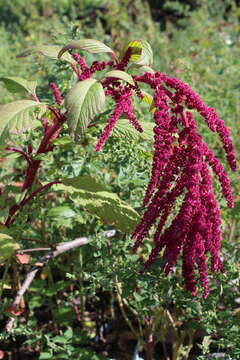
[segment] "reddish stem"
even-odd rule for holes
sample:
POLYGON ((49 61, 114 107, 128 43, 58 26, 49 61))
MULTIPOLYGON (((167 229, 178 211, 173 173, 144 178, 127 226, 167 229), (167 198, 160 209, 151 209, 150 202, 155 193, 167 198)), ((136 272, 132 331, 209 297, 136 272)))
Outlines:
POLYGON ((71 66, 74 72, 79 76, 79 72, 76 66, 76 65, 71 63, 71 66))
POLYGON ((115 54, 116 53, 111 53, 112 56, 116 63, 117 64, 118 64, 118 60, 115 54))
POLYGON ((20 153, 25 159, 28 163, 30 165, 32 163, 32 159, 25 153, 21 150, 17 148, 13 147, 7 147, 5 150, 16 152, 20 153))
POLYGON ((31 93, 32 96, 35 101, 39 103, 39 99, 35 93, 31 93))
MULTIPOLYGON (((45 134, 40 144, 36 154, 39 155, 37 154, 47 153, 49 149, 48 148, 49 142, 54 135, 54 134, 60 130, 63 121, 55 121, 55 123, 47 129, 45 134)), ((31 165, 30 163, 26 171, 26 175, 22 188, 23 191, 30 187, 33 183, 37 172, 41 162, 41 160, 32 160, 31 165)))
POLYGON ((184 111, 183 110, 180 114, 184 125, 186 126, 184 127, 189 127, 189 123, 186 115, 184 111))
POLYGON ((42 186, 36 190, 25 199, 23 199, 17 206, 16 204, 12 206, 9 210, 9 215, 5 223, 5 224, 8 228, 13 222, 13 220, 12 218, 19 209, 23 207, 33 199, 38 193, 51 186, 55 184, 58 184, 62 182, 57 181, 53 181, 49 183, 43 186, 42 186))

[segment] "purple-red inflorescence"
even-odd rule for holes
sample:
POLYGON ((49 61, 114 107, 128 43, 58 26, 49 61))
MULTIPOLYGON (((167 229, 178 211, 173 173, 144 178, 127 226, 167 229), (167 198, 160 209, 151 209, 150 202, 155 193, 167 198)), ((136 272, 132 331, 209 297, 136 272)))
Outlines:
POLYGON ((50 82, 50 85, 52 89, 56 102, 59 106, 60 104, 61 106, 62 100, 61 94, 56 84, 52 82, 51 84, 50 82))
MULTIPOLYGON (((233 208, 234 204, 229 177, 220 161, 215 157, 214 153, 203 140, 198 131, 193 111, 198 112, 207 124, 210 130, 218 134, 223 145, 230 168, 236 171, 236 160, 228 129, 213 108, 207 106, 189 86, 180 80, 157 71, 139 76, 133 76, 135 84, 123 84, 121 80, 113 77, 106 78, 101 82, 106 96, 110 96, 115 101, 115 106, 100 137, 96 146, 97 152, 101 149, 108 139, 120 117, 124 114, 138 131, 142 132, 142 127, 138 122, 133 112, 132 95, 135 94, 140 99, 144 98, 140 86, 141 82, 149 85, 154 94, 152 108, 155 123, 154 130, 154 150, 150 181, 143 202, 145 209, 143 216, 132 235, 135 240, 133 251, 137 250, 154 226, 157 226, 153 236, 154 245, 150 255, 145 264, 145 269, 154 262, 161 252, 166 261, 164 271, 166 275, 172 271, 180 254, 182 254, 182 272, 185 282, 185 288, 196 296, 198 289, 198 281, 196 277, 196 269, 203 289, 203 298, 207 297, 209 293, 208 266, 208 253, 211 261, 210 268, 212 272, 224 270, 220 255, 221 233, 221 220, 219 206, 214 194, 210 170, 215 174, 219 181, 225 198, 229 207, 233 208), (171 212, 176 214, 169 220, 171 212)), ((85 60, 78 54, 72 54, 78 65, 73 68, 77 73, 79 80, 84 80, 91 77, 95 72, 103 70, 108 66, 114 69, 124 71, 129 63, 132 51, 129 47, 119 63, 94 61, 90 67, 86 65, 85 60)))
POLYGON ((209 252, 211 259, 211 271, 223 271, 223 265, 220 256, 221 232, 221 222, 219 205, 214 195, 210 167, 218 178, 221 185, 223 194, 230 209, 234 206, 233 197, 229 178, 223 166, 199 134, 192 110, 196 110, 204 119, 212 131, 218 133, 223 144, 228 162, 232 170, 236 170, 236 161, 232 143, 227 128, 214 110, 204 104, 197 94, 188 85, 177 79, 171 78, 159 71, 154 74, 148 73, 142 76, 133 77, 138 84, 143 82, 149 85, 154 91, 154 118, 155 122, 154 133, 154 152, 151 177, 145 196, 143 204, 146 208, 143 217, 133 233, 135 240, 133 251, 137 250, 153 226, 157 225, 154 235, 154 246, 145 265, 145 269, 154 262, 162 250, 166 260, 165 271, 166 276, 172 271, 181 252, 182 254, 182 270, 186 289, 196 296, 198 288, 195 272, 198 268, 200 282, 203 288, 203 298, 207 297, 209 293, 209 286, 207 264, 207 256, 209 252), (169 216, 179 196, 180 200, 175 218, 169 222, 169 216))
POLYGON ((115 84, 119 82, 114 78, 109 78, 102 84, 106 89, 105 93, 112 96, 116 104, 115 108, 109 119, 107 120, 107 124, 104 129, 100 137, 96 146, 96 151, 99 151, 103 146, 109 137, 117 121, 124 112, 130 123, 134 126, 137 131, 141 132, 143 131, 141 126, 138 122, 134 114, 133 115, 131 96, 132 90, 126 86, 123 86, 119 84, 117 90, 110 86, 114 82, 115 84))

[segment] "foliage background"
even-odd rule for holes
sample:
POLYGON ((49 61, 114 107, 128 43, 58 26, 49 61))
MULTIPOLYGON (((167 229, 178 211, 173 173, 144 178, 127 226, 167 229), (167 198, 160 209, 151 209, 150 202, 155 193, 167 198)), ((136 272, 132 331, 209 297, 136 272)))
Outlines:
MULTIPOLYGON (((51 245, 81 236, 91 236, 94 240, 90 245, 65 255, 44 268, 25 298, 26 314, 16 320, 12 333, 1 335, 1 348, 9 359, 63 359, 71 356, 75 359, 132 359, 134 353, 144 357, 144 350, 135 334, 131 332, 121 311, 122 306, 135 329, 146 329, 146 318, 153 317, 156 324, 156 358, 161 359, 166 352, 174 359, 217 359, 220 353, 226 359, 240 359, 239 334, 238 328, 240 312, 239 273, 239 222, 240 216, 239 173, 231 174, 235 197, 235 207, 232 211, 227 208, 216 184, 216 189, 222 210, 224 233, 222 254, 225 259, 226 273, 212 278, 212 292, 208 299, 203 301, 199 296, 193 300, 181 287, 180 270, 165 279, 160 272, 161 260, 157 262, 145 276, 140 274, 141 260, 149 251, 149 243, 145 245, 140 258, 131 255, 130 250, 132 242, 129 236, 120 232, 112 239, 103 238, 101 234, 112 227, 84 211, 72 201, 69 195, 59 190, 43 197, 26 209, 17 222, 22 233, 17 240, 23 248, 51 245), (75 299, 80 309, 82 321, 77 321, 73 306, 75 299)), ((154 68, 178 77, 188 83, 210 106, 215 107, 230 128, 237 153, 240 149, 239 138, 240 127, 238 119, 239 109, 240 16, 239 1, 212 0, 160 1, 62 0, 57 1, 43 0, 0 0, 0 76, 20 76, 29 80, 38 80, 38 97, 54 102, 48 85, 53 80, 65 94, 71 80, 71 70, 64 64, 44 58, 38 54, 32 57, 16 57, 26 48, 41 44, 54 44, 65 45, 70 39, 94 38, 102 41, 120 52, 123 40, 145 38, 152 46, 154 53, 154 68)), ((94 142, 98 133, 96 129, 88 133, 86 143, 73 148, 70 142, 60 143, 47 159, 47 164, 41 172, 41 178, 50 181, 60 176, 73 177, 80 175, 91 175, 141 213, 140 204, 148 179, 151 160, 151 141, 122 136, 112 138, 101 153, 94 153, 94 142)), ((4 310, 23 278, 28 268, 11 260, 7 275, 2 282, 2 304, 1 323, 3 329, 6 322, 4 310)), ((13 181, 14 186, 8 192, 17 197, 23 162, 21 158, 2 155, 1 188, 13 181)), ((199 121, 199 126, 204 137, 224 163, 224 157, 218 140, 199 121)), ((12 95, 1 85, 1 104, 18 99, 18 95, 12 95)), ((150 121, 150 117, 144 108, 139 107, 138 116, 150 121)), ((35 131, 31 139, 33 145, 38 142, 39 134, 35 131)), ((9 203, 1 202, 2 218, 9 203)), ((2 277, 6 266, 1 265, 2 277)), ((92 55, 87 56, 88 61, 93 61, 92 55)), ((31 262, 37 261, 37 256, 33 256, 31 262)), ((145 341, 144 332, 140 340, 145 341)))

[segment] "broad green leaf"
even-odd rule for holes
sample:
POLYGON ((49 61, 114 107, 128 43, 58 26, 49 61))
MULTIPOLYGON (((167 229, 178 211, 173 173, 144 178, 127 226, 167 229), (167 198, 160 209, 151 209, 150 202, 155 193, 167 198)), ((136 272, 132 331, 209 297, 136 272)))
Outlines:
POLYGON ((153 96, 142 90, 141 89, 142 96, 143 94, 143 99, 142 99, 145 103, 149 105, 149 107, 151 107, 153 103, 153 96))
POLYGON ((131 52, 130 61, 138 65, 145 65, 150 66, 153 62, 153 53, 150 45, 147 41, 143 40, 133 40, 135 41, 131 41, 125 46, 124 50, 124 54, 129 48, 131 48, 131 52))
POLYGON ((151 67, 147 65, 142 65, 144 66, 140 66, 140 69, 144 72, 148 72, 154 74, 155 72, 151 67))
POLYGON ((5 261, 11 257, 15 250, 16 250, 20 247, 19 246, 14 240, 12 237, 4 233, 0 233, 0 264, 5 262, 5 261))
POLYGON ((141 41, 135 40, 129 42, 128 43, 124 48, 122 56, 123 55, 124 55, 126 51, 130 48, 131 48, 131 55, 129 61, 131 62, 135 62, 139 61, 142 53, 142 46, 141 41))
MULTIPOLYGON (((143 133, 139 132, 130 124, 128 119, 120 119, 117 123, 111 135, 111 136, 126 139, 138 140, 140 139, 150 141, 154 140, 153 139, 153 131, 154 123, 148 122, 140 122, 141 127, 143 128, 143 133)), ((99 124, 98 126, 102 129, 104 128, 104 124, 99 124)))
POLYGON ((27 92, 31 94, 35 94, 35 91, 37 84, 35 81, 28 81, 19 77, 1 77, 0 80, 3 81, 6 88, 9 92, 14 93, 19 93, 17 92, 23 93, 27 91, 27 92))
POLYGON ((73 210, 68 206, 58 206, 53 208, 48 211, 48 216, 51 217, 55 218, 59 217, 70 218, 74 217, 76 214, 74 210, 73 210))
POLYGON ((99 191, 104 191, 106 190, 106 186, 96 181, 96 179, 88 175, 82 175, 72 178, 66 178, 61 180, 62 183, 68 186, 71 186, 77 189, 85 190, 94 192, 99 191))
POLYGON ((52 140, 51 143, 55 145, 62 146, 60 145, 65 145, 72 144, 72 139, 67 135, 68 136, 63 136, 59 138, 52 140))
POLYGON ((73 41, 68 44, 59 51, 58 58, 61 58, 66 51, 70 49, 76 49, 83 50, 87 51, 91 53, 112 53, 114 54, 113 50, 107 46, 103 43, 97 40, 91 39, 83 39, 79 40, 73 41))
POLYGON ((20 100, 1 106, 0 111, 0 142, 3 142, 10 132, 15 133, 22 133, 32 127, 33 119, 32 114, 33 110, 37 109, 42 112, 46 110, 46 105, 43 103, 38 103, 34 101, 30 100, 20 100))
POLYGON ((80 191, 70 196, 71 200, 76 204, 84 208, 91 213, 99 217, 108 224, 114 226, 118 229, 124 232, 128 233, 133 231, 139 220, 139 215, 133 208, 123 201, 114 193, 101 191, 101 192, 80 191))
POLYGON ((81 207, 90 213, 102 219, 106 223, 113 226, 123 232, 128 233, 132 232, 139 220, 139 216, 137 212, 129 205, 125 202, 120 199, 116 194, 110 192, 104 191, 89 191, 77 189, 71 186, 67 186, 63 184, 59 184, 54 186, 56 190, 61 190, 68 194, 70 198, 76 205, 81 207))
POLYGON ((87 80, 80 81, 73 86, 68 93, 65 99, 65 106, 67 110, 67 122, 69 127, 69 131, 72 138, 76 141, 82 135, 89 124, 94 117, 104 110, 105 102, 105 96, 103 88, 101 84, 95 79, 85 79, 87 80))
POLYGON ((143 40, 145 41, 141 41, 142 47, 142 51, 140 59, 135 63, 138 65, 151 66, 153 62, 153 53, 150 45, 147 41, 143 40))
POLYGON ((143 74, 147 73, 146 72, 154 74, 155 72, 150 66, 144 65, 138 65, 137 63, 133 63, 132 65, 131 63, 130 69, 134 69, 135 68, 137 69, 137 73, 138 75, 143 74))
POLYGON ((142 99, 145 103, 149 105, 149 111, 152 113, 154 113, 156 110, 155 104, 154 103, 153 96, 144 91, 141 90, 141 91, 143 95, 143 99, 142 99))
POLYGON ((134 81, 132 77, 132 76, 125 72, 120 70, 112 70, 114 71, 107 72, 105 75, 105 77, 113 77, 118 79, 123 80, 131 84, 132 85, 134 85, 134 81))
MULTIPOLYGON (((58 56, 59 53, 61 49, 61 46, 53 45, 40 45, 34 47, 25 49, 23 52, 18 55, 18 57, 25 57, 30 55, 34 53, 38 53, 44 56, 54 59, 59 59, 58 56)), ((72 57, 69 53, 65 53, 61 58, 66 61, 70 63, 76 63, 72 57)))

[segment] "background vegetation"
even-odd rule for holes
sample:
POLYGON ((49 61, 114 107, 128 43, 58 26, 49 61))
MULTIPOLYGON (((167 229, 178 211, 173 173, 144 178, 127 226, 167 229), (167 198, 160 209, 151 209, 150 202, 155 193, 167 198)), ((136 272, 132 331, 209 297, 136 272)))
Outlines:
MULTIPOLYGON (((17 241, 22 249, 38 247, 51 247, 58 243, 84 236, 91 238, 92 242, 84 247, 65 254, 44 267, 29 289, 21 304, 25 312, 16 318, 11 333, 3 331, 0 337, 0 350, 5 353, 4 359, 79 359, 147 359, 148 353, 147 342, 149 325, 155 337, 155 359, 240 359, 239 319, 240 315, 239 261, 240 245, 240 219, 239 172, 231 175, 235 198, 235 209, 228 210, 217 185, 216 189, 222 210, 224 233, 222 252, 225 261, 226 273, 211 277, 211 295, 204 301, 199 295, 194 299, 182 289, 181 275, 178 268, 166 279, 161 272, 161 260, 155 263, 147 273, 141 274, 141 262, 148 253, 150 240, 136 257, 130 253, 132 241, 127 234, 86 212, 73 195, 59 189, 40 197, 17 219, 20 231, 17 241), (104 230, 117 229, 115 237, 105 238, 104 230)), ((56 82, 64 94, 71 83, 71 70, 64 63, 44 58, 38 52, 29 57, 18 57, 25 49, 42 44, 54 44, 65 45, 70 39, 95 38, 120 51, 124 39, 146 39, 154 50, 154 62, 153 67, 185 81, 211 106, 216 108, 220 116, 230 128, 237 153, 240 153, 239 135, 240 131, 239 120, 240 10, 238 1, 228 0, 143 1, 139 0, 59 0, 54 2, 50 0, 0 0, 0 76, 17 76, 38 82, 37 96, 54 101, 48 85, 52 81, 56 82)), ((61 175, 72 177, 83 175, 93 177, 141 213, 140 205, 149 176, 149 169, 152 157, 150 136, 143 139, 135 138, 128 134, 113 136, 101 153, 94 153, 94 143, 99 130, 90 130, 83 144, 73 147, 66 137, 58 143, 53 153, 46 159, 47 164, 42 171, 40 178, 51 181, 61 175)), ((28 270, 39 259, 34 252, 28 264, 20 264, 14 256, 1 266, 1 326, 4 331, 8 315, 6 309, 28 270)), ((23 161, 19 157, 3 154, 1 160, 1 188, 6 190, 0 202, 1 211, 0 222, 4 217, 7 209, 18 195, 23 161)), ((218 139, 207 132, 205 127, 199 122, 202 134, 221 159, 225 161, 218 139)), ((10 94, 1 82, 1 104, 18 99, 18 94, 10 94)), ((151 119, 144 109, 139 107, 139 118, 151 119)), ((38 133, 34 132, 31 140, 34 145, 38 140, 38 133)), ((92 61, 92 54, 87 60, 92 61)))

